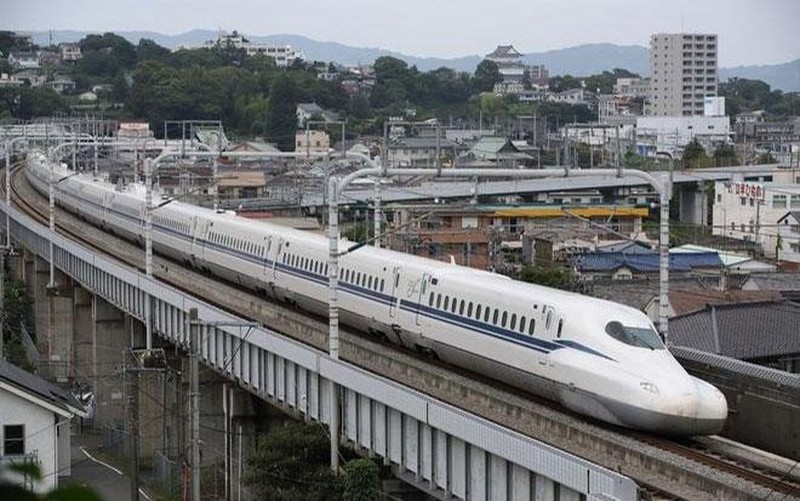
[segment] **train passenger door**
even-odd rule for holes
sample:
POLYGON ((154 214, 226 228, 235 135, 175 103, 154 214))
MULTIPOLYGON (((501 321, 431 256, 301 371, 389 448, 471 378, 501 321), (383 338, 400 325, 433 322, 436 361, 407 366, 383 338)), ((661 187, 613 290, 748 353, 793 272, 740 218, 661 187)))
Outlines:
POLYGON ((263 271, 265 277, 268 276, 270 268, 273 264, 270 259, 270 253, 272 249, 272 236, 268 236, 263 238, 263 253, 261 257, 263 261, 264 270, 263 271))
POLYGON ((281 259, 284 252, 284 239, 279 237, 277 244, 274 261, 273 260, 272 266, 273 278, 275 278, 277 273, 277 264, 281 259))
POLYGON ((563 319, 558 310, 549 305, 543 307, 543 319, 545 326, 545 331, 552 339, 561 339, 563 332, 563 319))
POLYGON ((428 273, 424 273, 420 282, 419 287, 419 291, 417 299, 416 316, 416 325, 421 325, 421 320, 420 311, 423 307, 423 303, 426 299, 428 290, 432 276, 428 273))
POLYGON ((191 237, 191 246, 190 255, 191 263, 196 266, 198 260, 203 260, 204 242, 206 238, 207 228, 207 223, 200 222, 196 216, 195 216, 190 219, 189 225, 189 229, 191 237))
POLYGON ((399 293, 400 273, 401 267, 395 266, 393 269, 393 273, 391 285, 391 301, 389 315, 393 318, 396 316, 399 299, 399 293))

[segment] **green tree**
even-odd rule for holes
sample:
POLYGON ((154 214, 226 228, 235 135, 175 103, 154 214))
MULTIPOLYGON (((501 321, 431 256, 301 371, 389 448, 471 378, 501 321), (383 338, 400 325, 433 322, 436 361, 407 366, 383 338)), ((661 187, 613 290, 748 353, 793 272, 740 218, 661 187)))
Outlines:
POLYGON ((488 60, 482 60, 477 67, 472 82, 472 93, 490 92, 494 89, 494 85, 502 80, 498 67, 495 62, 488 60))
POLYGON ((75 70, 76 74, 111 79, 122 70, 131 70, 135 67, 137 60, 136 47, 121 36, 109 32, 102 35, 89 35, 80 41, 82 56, 76 64, 75 70))
POLYGON ((523 267, 518 274, 517 279, 527 282, 569 291, 575 291, 579 289, 578 283, 571 270, 567 268, 551 265, 529 265, 523 267))
MULTIPOLYGON (((24 284, 17 280, 6 279, 5 284, 5 305, 6 309, 2 326, 4 351, 8 361, 28 371, 33 372, 36 368, 28 358, 22 340, 22 334, 21 329, 23 325, 28 329, 32 331, 35 324, 33 316, 33 300, 24 284)), ((34 338, 36 332, 29 332, 34 338)))
POLYGON ((727 144, 721 144, 713 151, 713 162, 716 167, 739 165, 739 163, 734 146, 733 145, 727 144))
POLYGON ((30 483, 40 483, 43 477, 41 467, 38 463, 20 463, 19 462, 0 463, 0 499, 19 501, 35 501, 42 500, 65 501, 101 501, 101 497, 90 488, 73 483, 55 488, 43 494, 38 494, 29 487, 30 483), (25 486, 15 482, 14 478, 26 479, 25 486))
POLYGON ((296 113, 297 105, 294 86, 288 76, 282 74, 275 81, 270 91, 267 110, 266 123, 266 135, 267 139, 274 142, 281 151, 293 151, 295 146, 295 140, 297 128, 297 117, 296 113))
POLYGON ((65 99, 54 90, 49 88, 41 87, 32 88, 27 86, 21 87, 0 89, 0 110, 7 109, 10 115, 16 118, 27 120, 37 117, 50 116, 58 112, 68 112, 69 108, 66 103, 65 99))
POLYGON ((313 423, 299 423, 290 421, 266 434, 258 436, 254 453, 247 460, 248 468, 245 478, 245 483, 254 489, 258 498, 269 501, 304 499, 310 501, 335 500, 339 498, 340 489, 336 478, 330 470, 330 442, 323 428, 313 423))
POLYGON ((380 474, 380 470, 373 460, 363 458, 350 461, 344 466, 343 493, 342 497, 344 501, 378 501, 380 494, 379 488, 380 474))
POLYGON ((151 39, 141 38, 136 48, 136 57, 139 62, 146 60, 167 61, 171 53, 169 49, 161 46, 151 39))
POLYGON ((682 159, 682 164, 684 168, 702 168, 708 166, 709 161, 704 148, 697 139, 694 139, 684 147, 682 159))
POLYGON ((375 60, 373 66, 375 74, 376 80, 380 81, 385 80, 405 80, 410 74, 408 66, 406 62, 397 58, 389 56, 381 56, 375 60))
POLYGON ((555 76, 550 78, 548 83, 549 89, 553 92, 561 92, 565 90, 580 88, 581 86, 581 80, 571 75, 567 74, 562 76, 555 76))
POLYGON ((756 158, 755 163, 760 165, 763 164, 771 164, 778 163, 777 159, 773 158, 775 157, 770 154, 772 153, 766 152, 768 153, 763 153, 761 154, 756 158))

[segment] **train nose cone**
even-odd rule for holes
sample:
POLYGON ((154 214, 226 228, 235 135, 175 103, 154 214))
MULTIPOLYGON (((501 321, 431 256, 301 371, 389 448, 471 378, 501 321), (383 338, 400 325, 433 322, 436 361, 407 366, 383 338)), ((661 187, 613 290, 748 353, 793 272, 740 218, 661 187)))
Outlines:
POLYGON ((695 378, 697 409, 695 419, 695 434, 700 435, 707 435, 716 434, 720 432, 724 426, 728 412, 727 402, 725 396, 714 386, 704 381, 695 378))

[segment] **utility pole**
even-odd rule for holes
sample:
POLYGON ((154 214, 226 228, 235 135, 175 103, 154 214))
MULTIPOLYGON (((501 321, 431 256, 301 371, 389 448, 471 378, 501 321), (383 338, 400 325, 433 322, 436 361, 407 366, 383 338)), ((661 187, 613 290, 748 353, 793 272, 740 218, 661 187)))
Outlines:
POLYGON ((141 372, 164 373, 167 367, 165 354, 163 349, 129 349, 123 350, 124 364, 124 372, 128 385, 128 395, 127 399, 128 411, 128 423, 131 442, 132 456, 131 491, 130 500, 139 501, 140 469, 139 457, 140 447, 140 423, 139 380, 141 372))
MULTIPOLYGON (((128 393, 129 419, 129 435, 132 441, 132 471, 130 485, 131 490, 130 495, 131 501, 139 501, 139 431, 138 427, 139 409, 139 403, 138 399, 139 387, 138 383, 139 374, 137 369, 129 367, 127 363, 125 370, 127 374, 130 389, 128 393)), ((126 356, 126 360, 130 357, 126 356)))
POLYGON ((191 501, 200 501, 200 410, 199 401, 200 397, 199 388, 199 333, 198 312, 197 308, 192 308, 189 313, 190 323, 190 392, 191 414, 191 493, 190 497, 191 501))

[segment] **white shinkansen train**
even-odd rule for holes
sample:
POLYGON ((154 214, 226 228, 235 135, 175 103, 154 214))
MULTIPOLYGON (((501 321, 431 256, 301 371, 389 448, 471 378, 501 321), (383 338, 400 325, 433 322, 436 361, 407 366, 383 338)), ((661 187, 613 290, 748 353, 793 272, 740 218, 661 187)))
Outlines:
MULTIPOLYGON (((721 392, 711 385, 687 374, 665 347, 650 320, 642 312, 620 304, 517 281, 494 274, 383 249, 366 246, 340 259, 340 315, 343 323, 362 331, 382 334, 394 343, 431 352, 446 361, 556 401, 574 411, 617 425, 669 435, 699 435, 719 433, 727 418, 727 403, 721 392)), ((320 315, 327 315, 328 282, 327 273, 328 242, 325 237, 172 201, 153 212, 153 244, 156 251, 220 277, 320 315)), ((143 239, 145 200, 143 187, 135 184, 122 190, 86 175, 77 175, 64 180, 55 187, 58 204, 104 228, 139 242, 143 239)), ((27 177, 40 192, 47 193, 51 164, 41 152, 28 155, 27 177)), ((55 165, 55 180, 70 174, 64 165, 55 165)))

